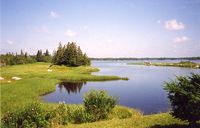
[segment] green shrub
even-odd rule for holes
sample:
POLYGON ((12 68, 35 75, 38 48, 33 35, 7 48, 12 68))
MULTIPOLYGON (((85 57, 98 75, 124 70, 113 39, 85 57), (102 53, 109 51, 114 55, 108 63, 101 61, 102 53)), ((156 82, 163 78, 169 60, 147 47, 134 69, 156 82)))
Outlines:
POLYGON ((117 99, 112 97, 108 95, 106 91, 101 90, 99 91, 92 90, 88 92, 84 97, 84 107, 86 112, 94 117, 94 120, 92 121, 96 121, 98 120, 107 118, 109 113, 115 106, 117 102, 117 99))
POLYGON ((190 124, 195 124, 196 122, 196 121, 200 120, 200 75, 198 74, 192 74, 192 76, 184 77, 177 77, 177 80, 167 83, 166 82, 165 89, 168 93, 168 97, 171 103, 172 108, 172 112, 171 113, 173 116, 182 120, 186 120, 189 121, 190 124))
POLYGON ((55 114, 56 121, 58 124, 65 125, 67 124, 69 119, 68 114, 69 116, 68 112, 69 112, 64 103, 60 102, 62 103, 59 103, 58 107, 54 110, 55 114))
POLYGON ((85 111, 84 108, 80 107, 76 109, 73 113, 74 117, 73 115, 73 123, 79 124, 80 123, 93 122, 94 120, 94 119, 93 115, 90 114, 85 111))
POLYGON ((11 112, 6 113, 2 119, 2 126, 5 127, 11 128, 14 127, 28 128, 28 127, 32 128, 37 127, 48 127, 49 123, 48 122, 51 118, 53 116, 50 116, 51 114, 43 109, 39 103, 34 103, 32 104, 31 104, 21 110, 17 112, 9 113, 11 112))

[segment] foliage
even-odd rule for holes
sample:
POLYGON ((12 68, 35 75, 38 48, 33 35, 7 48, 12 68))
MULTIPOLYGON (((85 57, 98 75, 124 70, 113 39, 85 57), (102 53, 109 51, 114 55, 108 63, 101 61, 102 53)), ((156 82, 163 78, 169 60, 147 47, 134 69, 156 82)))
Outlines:
POLYGON ((37 127, 48 127, 49 123, 47 122, 52 118, 51 113, 50 113, 41 107, 41 104, 37 103, 33 103, 22 109, 21 111, 17 112, 10 113, 6 113, 2 119, 2 126, 6 128, 7 127, 19 127, 23 128, 28 127, 28 128, 37 127))
POLYGON ((53 58, 52 60, 53 64, 60 65, 77 66, 86 65, 90 65, 90 60, 87 56, 85 52, 85 54, 83 54, 80 48, 80 46, 77 46, 76 43, 72 42, 73 43, 68 42, 68 44, 63 46, 62 46, 61 42, 59 45, 57 49, 58 50, 54 52, 53 58))
POLYGON ((65 104, 63 103, 59 103, 58 107, 54 110, 55 114, 56 121, 58 124, 65 125, 68 123, 68 116, 67 111, 68 113, 66 106, 65 108, 65 104))
POLYGON ((192 74, 191 76, 185 77, 183 76, 177 77, 177 80, 167 83, 166 82, 165 89, 168 93, 168 97, 171 103, 172 107, 172 113, 171 113, 174 117, 179 118, 182 120, 187 120, 192 124, 196 123, 196 121, 200 120, 200 75, 198 74, 192 74))
POLYGON ((51 58, 52 59, 49 53, 48 49, 46 49, 46 51, 43 55, 42 50, 38 50, 36 56, 36 61, 39 62, 51 62, 51 58))
POLYGON ((48 50, 46 50, 46 51, 43 55, 42 50, 38 50, 36 55, 30 55, 26 52, 24 53, 21 49, 21 53, 19 54, 9 53, 0 55, 0 66, 12 65, 25 64, 37 62, 51 62, 52 58, 51 55, 50 55, 48 50))
POLYGON ((86 94, 84 97, 84 107, 86 112, 94 116, 95 120, 94 118, 95 122, 97 120, 104 119, 108 117, 108 115, 115 106, 117 102, 117 99, 112 97, 108 95, 106 91, 101 90, 99 91, 92 90, 87 93, 86 94))

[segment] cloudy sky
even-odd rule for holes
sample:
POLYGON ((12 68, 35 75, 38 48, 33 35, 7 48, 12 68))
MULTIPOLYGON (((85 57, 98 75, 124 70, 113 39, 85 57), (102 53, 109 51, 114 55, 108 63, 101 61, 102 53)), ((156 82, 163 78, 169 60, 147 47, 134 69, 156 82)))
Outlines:
POLYGON ((119 0, 1 0, 1 53, 12 52, 18 52, 22 49, 32 54, 35 53, 39 49, 43 50, 48 49, 52 52, 57 47, 59 42, 66 43, 70 41, 74 41, 91 57, 172 57, 195 56, 200 56, 200 0, 119 0))

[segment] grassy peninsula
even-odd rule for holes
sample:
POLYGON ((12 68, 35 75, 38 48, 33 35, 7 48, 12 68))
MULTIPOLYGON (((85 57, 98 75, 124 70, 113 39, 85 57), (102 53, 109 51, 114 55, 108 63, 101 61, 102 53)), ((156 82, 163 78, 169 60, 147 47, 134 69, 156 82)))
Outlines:
POLYGON ((1 67, 0 71, 1 73, 1 77, 5 78, 1 81, 1 112, 3 113, 7 111, 11 111, 34 101, 40 101, 40 96, 50 92, 54 91, 56 83, 60 82, 60 80, 75 81, 98 81, 113 80, 128 79, 115 76, 99 76, 91 75, 91 72, 95 72, 100 70, 99 69, 87 66, 73 67, 59 66, 55 66, 49 67, 50 63, 46 63, 40 62, 39 63, 20 65, 1 67), (21 78, 20 80, 16 80, 10 79, 13 77, 17 77, 21 78))

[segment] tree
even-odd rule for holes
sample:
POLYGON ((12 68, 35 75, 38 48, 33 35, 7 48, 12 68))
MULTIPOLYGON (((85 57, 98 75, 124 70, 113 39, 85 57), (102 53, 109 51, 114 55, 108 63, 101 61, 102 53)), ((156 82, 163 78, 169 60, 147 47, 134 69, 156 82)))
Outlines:
POLYGON ((43 54, 46 56, 50 56, 48 49, 45 50, 47 51, 43 54))
POLYGON ((42 50, 38 50, 36 56, 36 61, 39 62, 43 62, 43 59, 42 50))
POLYGON ((76 66, 86 65, 90 65, 90 60, 85 53, 84 56, 82 52, 82 51, 79 45, 78 47, 75 42, 68 42, 68 44, 63 46, 62 46, 61 42, 59 45, 57 51, 54 52, 53 59, 53 64, 61 65, 76 66))
POLYGON ((168 97, 171 103, 172 109, 172 113, 171 111, 172 116, 173 116, 182 120, 187 120, 191 125, 195 125, 198 120, 200 120, 200 74, 192 74, 191 76, 185 77, 183 76, 177 77, 177 80, 166 83, 164 88, 168 93, 168 97))

